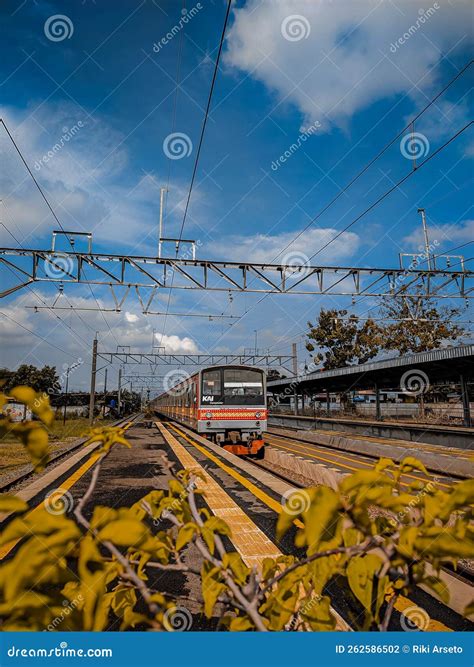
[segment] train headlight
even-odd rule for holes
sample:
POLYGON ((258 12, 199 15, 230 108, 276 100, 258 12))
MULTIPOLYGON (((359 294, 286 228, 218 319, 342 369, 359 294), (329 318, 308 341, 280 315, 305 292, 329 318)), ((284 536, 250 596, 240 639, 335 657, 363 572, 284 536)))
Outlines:
POLYGON ((211 419, 212 417, 212 413, 210 412, 206 412, 206 414, 205 415, 207 419, 211 419))
POLYGON ((255 414, 255 418, 258 419, 260 419, 261 415, 261 412, 256 412, 255 414))

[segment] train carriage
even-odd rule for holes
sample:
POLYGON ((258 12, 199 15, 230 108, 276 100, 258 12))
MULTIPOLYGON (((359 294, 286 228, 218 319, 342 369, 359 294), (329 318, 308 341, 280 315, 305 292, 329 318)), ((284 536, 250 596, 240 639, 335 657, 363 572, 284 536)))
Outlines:
POLYGON ((185 425, 237 455, 264 457, 264 444, 262 435, 267 426, 266 376, 264 370, 249 366, 226 365, 206 368, 174 386, 153 400, 151 404, 156 412, 185 425))

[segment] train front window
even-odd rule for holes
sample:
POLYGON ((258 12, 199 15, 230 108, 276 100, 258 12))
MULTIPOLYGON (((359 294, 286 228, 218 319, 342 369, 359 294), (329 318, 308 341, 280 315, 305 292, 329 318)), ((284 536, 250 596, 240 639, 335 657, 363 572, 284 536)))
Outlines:
POLYGON ((226 368, 222 369, 215 369, 203 371, 202 376, 202 390, 201 405, 250 405, 263 406, 265 403, 263 377, 263 371, 241 368, 226 368))
POLYGON ((224 401, 226 405, 234 404, 241 405, 249 404, 254 405, 264 404, 263 387, 263 375, 260 370, 242 369, 236 368, 234 369, 224 369, 224 401))
POLYGON ((202 391, 203 399, 204 401, 206 396, 215 398, 216 397, 220 398, 222 394, 222 390, 221 373, 220 368, 215 370, 210 370, 203 372, 202 377, 202 391))

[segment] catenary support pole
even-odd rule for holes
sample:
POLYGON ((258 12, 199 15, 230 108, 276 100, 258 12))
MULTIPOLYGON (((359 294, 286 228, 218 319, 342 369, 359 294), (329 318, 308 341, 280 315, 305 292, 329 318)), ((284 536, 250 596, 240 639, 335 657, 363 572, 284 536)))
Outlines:
POLYGON ((470 411, 470 404, 468 392, 468 388, 467 383, 464 376, 461 373, 460 378, 461 394, 463 409, 463 421, 465 426, 470 427, 472 426, 470 411))
POLYGON ((93 343, 92 357, 91 374, 90 396, 89 409, 89 422, 92 426, 94 420, 95 400, 96 372, 97 374, 97 356, 98 340, 95 336, 93 343))

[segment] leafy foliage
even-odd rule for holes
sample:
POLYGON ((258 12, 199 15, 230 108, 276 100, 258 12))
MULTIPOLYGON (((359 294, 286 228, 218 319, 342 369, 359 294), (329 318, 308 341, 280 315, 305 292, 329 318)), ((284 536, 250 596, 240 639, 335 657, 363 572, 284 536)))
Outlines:
MULTIPOLYGON (((0 547, 18 544, 11 558, 0 563, 0 621, 2 630, 105 630, 115 622, 121 630, 133 629, 173 630, 169 620, 177 608, 175 600, 150 586, 152 570, 179 571, 200 579, 203 611, 207 618, 220 617, 220 623, 232 631, 331 630, 337 626, 329 592, 334 581, 345 588, 346 600, 355 612, 351 624, 356 629, 386 629, 395 599, 422 583, 447 602, 449 595, 438 574, 442 563, 456 564, 460 558, 474 558, 474 532, 472 526, 474 481, 462 481, 444 492, 430 479, 424 465, 411 456, 397 465, 390 459, 382 459, 372 468, 345 477, 336 490, 323 486, 298 491, 306 496, 299 513, 283 505, 275 529, 279 540, 295 527, 295 547, 305 552, 299 559, 292 555, 264 559, 261 568, 249 567, 238 553, 227 548, 232 533, 226 522, 211 514, 200 499, 199 478, 190 470, 173 471, 166 490, 153 490, 133 506, 112 508, 96 504, 90 520, 83 515, 84 504, 93 494, 101 464, 116 445, 130 446, 122 428, 93 429, 89 442, 97 442, 90 486, 77 504, 72 517, 48 512, 44 506, 31 510, 25 502, 9 494, 0 495, 0 511, 15 515, 0 535, 0 547), (194 550, 198 557, 186 558, 188 550, 194 550)), ((48 404, 36 405, 37 395, 25 387, 13 390, 16 398, 31 406, 44 424, 50 420, 48 404)), ((24 433, 16 432, 23 443, 24 433)), ((38 451, 31 459, 38 462, 38 451)))
POLYGON ((308 351, 319 350, 314 358, 317 363, 322 362, 325 369, 339 368, 354 364, 362 364, 376 356, 382 344, 381 330, 373 320, 368 320, 361 324, 357 316, 353 315, 346 319, 347 310, 321 309, 317 324, 307 323, 310 328, 306 345, 308 351))
POLYGON ((455 323, 455 319, 462 311, 457 308, 438 308, 430 300, 407 296, 400 299, 386 300, 380 310, 380 316, 388 321, 380 323, 372 319, 361 322, 356 315, 347 316, 348 310, 321 309, 316 326, 308 321, 309 331, 307 335, 306 349, 311 352, 318 351, 314 356, 314 362, 323 363, 324 369, 330 369, 365 363, 376 356, 380 350, 397 350, 400 355, 440 348, 441 343, 458 340, 465 331, 455 323))
POLYGON ((455 318, 460 315, 461 309, 452 307, 438 308, 429 300, 406 297, 402 299, 387 300, 382 309, 381 314, 388 319, 400 320, 389 324, 384 329, 384 348, 388 350, 397 350, 400 354, 415 353, 439 348, 442 343, 448 341, 456 341, 463 335, 464 329, 455 323, 455 318))
POLYGON ((4 389, 8 391, 17 386, 29 386, 37 392, 55 393, 60 386, 56 368, 47 365, 40 369, 33 365, 24 364, 19 366, 16 371, 10 371, 6 369, 0 369, 0 380, 4 379, 4 389))

